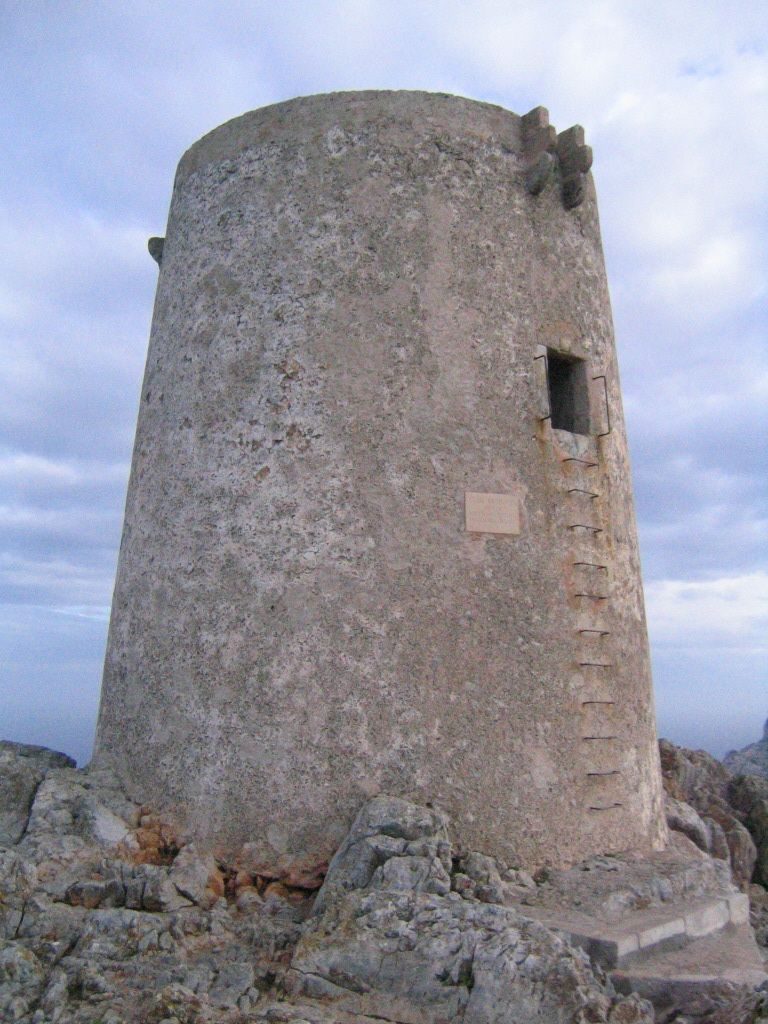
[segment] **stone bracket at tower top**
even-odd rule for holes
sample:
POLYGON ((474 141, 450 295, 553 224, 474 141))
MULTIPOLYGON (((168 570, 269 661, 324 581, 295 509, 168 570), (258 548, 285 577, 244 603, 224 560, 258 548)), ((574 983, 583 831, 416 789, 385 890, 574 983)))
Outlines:
POLYGON ((555 170, 559 165, 562 201, 567 210, 574 208, 583 203, 585 177, 592 165, 592 148, 584 144, 584 129, 578 124, 558 134, 549 121, 549 112, 544 106, 537 106, 521 118, 524 154, 527 163, 526 176, 526 188, 533 196, 541 193, 555 170))

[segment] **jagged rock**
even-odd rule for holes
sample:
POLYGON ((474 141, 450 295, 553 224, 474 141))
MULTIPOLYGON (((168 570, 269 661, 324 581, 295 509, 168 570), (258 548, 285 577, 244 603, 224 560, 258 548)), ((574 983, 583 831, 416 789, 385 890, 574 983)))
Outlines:
POLYGON ((755 843, 757 854, 753 881, 768 887, 768 780, 750 774, 733 779, 728 788, 729 799, 733 807, 743 815, 744 822, 755 843))
POLYGON ((65 894, 66 902, 73 906, 82 906, 88 909, 94 909, 98 907, 115 907, 124 906, 126 894, 125 887, 119 879, 112 878, 107 880, 77 881, 68 888, 65 894))
POLYGON ((211 1018, 206 1006, 207 1002, 180 983, 171 983, 164 987, 155 997, 154 1004, 150 1018, 151 1024, 167 1024, 172 1021, 176 1024, 201 1024, 211 1018))
MULTIPOLYGON (((671 852, 640 861, 628 857, 594 857, 570 872, 551 871, 541 883, 478 852, 453 854, 446 818, 440 811, 381 796, 362 808, 332 863, 316 901, 305 888, 288 886, 284 875, 250 874, 239 862, 220 868, 210 855, 191 844, 180 848, 164 820, 127 800, 109 774, 75 770, 52 761, 36 788, 21 839, 0 850, 0 1017, 26 1024, 251 1024, 286 1021, 320 1024, 372 1024, 383 1017, 422 1024, 604 1022, 611 1024, 646 1024, 653 1019, 650 1007, 635 995, 620 996, 585 952, 528 915, 565 901, 613 921, 629 908, 661 906, 718 886, 728 891, 728 866, 697 850, 686 836, 675 832, 671 852)), ((757 806, 759 793, 746 786, 732 792, 738 814, 746 816, 757 806)), ((727 839, 717 820, 711 818, 704 823, 727 839)), ((27 755, 10 751, 10 763, 27 755)), ((767 913, 754 919, 760 929, 767 913)))
POLYGON ((444 895, 451 890, 450 876, 438 858, 405 856, 391 858, 377 868, 371 879, 371 888, 390 890, 407 890, 444 895))
MULTIPOLYGON (((664 785, 668 796, 675 800, 689 805, 700 817, 706 829, 706 842, 701 848, 712 855, 729 863, 735 882, 745 889, 751 880, 758 855, 758 851, 748 829, 740 818, 745 817, 729 803, 729 792, 733 777, 730 771, 712 756, 703 751, 692 751, 677 747, 665 739, 659 742, 664 785)), ((697 838, 689 833, 695 819, 680 807, 668 823, 673 829, 680 825, 680 830, 699 844, 705 840, 699 829, 695 829, 697 838)))
POLYGON ((412 856, 414 851, 425 859, 441 861, 446 871, 451 867, 451 851, 447 830, 447 819, 441 812, 418 806, 397 798, 379 796, 365 804, 354 821, 349 833, 330 863, 327 875, 315 901, 314 914, 321 914, 331 900, 342 893, 367 887, 378 869, 393 857, 412 856), (413 842, 419 845, 409 847, 413 842))
POLYGON ((195 844, 190 844, 180 850, 170 869, 169 878, 180 895, 187 900, 203 906, 210 906, 223 891, 220 874, 213 856, 199 851, 195 844))
POLYGON ((141 898, 141 908, 148 911, 157 912, 168 912, 191 906, 194 901, 182 894, 173 882, 168 868, 154 865, 141 865, 137 870, 144 881, 144 885, 141 898))
POLYGON ((768 950, 768 891, 761 885, 750 885, 750 919, 758 944, 768 950))
POLYGON ((37 1000, 45 983, 45 969, 32 951, 20 945, 0 941, 0 1019, 11 1021, 19 1020, 30 1012, 37 1000))
POLYGON ((725 800, 731 775, 728 769, 707 752, 699 750, 689 750, 677 746, 662 738, 659 743, 662 771, 664 778, 666 791, 674 797, 690 804, 702 813, 701 805, 708 806, 716 797, 716 802, 725 800))
POLYGON ((56 860, 86 845, 109 848, 122 844, 135 845, 131 832, 138 825, 139 808, 125 797, 115 778, 108 772, 93 773, 72 768, 55 768, 48 771, 35 794, 25 833, 19 844, 26 855, 56 860))
MULTIPOLYGON (((287 980, 291 992, 334 1000, 351 1011, 404 1020, 453 1021, 476 1024, 507 1021, 524 1022, 616 1021, 621 1000, 594 972, 587 957, 541 926, 506 908, 417 892, 357 892, 340 894, 322 918, 315 920, 299 942, 287 980)), ((649 1022, 654 1020, 650 1007, 632 997, 623 1013, 626 1020, 649 1022)))
POLYGON ((768 779, 768 719, 764 725, 762 739, 739 750, 729 751, 723 760, 726 767, 735 774, 762 777, 768 779))
POLYGON ((698 848, 706 852, 711 852, 712 838, 705 822, 692 806, 667 794, 665 794, 665 810, 667 823, 670 829, 680 832, 685 835, 695 843, 698 848))
POLYGON ((216 978, 209 991, 209 999, 212 1005, 221 1008, 236 1008, 240 1000, 252 988, 254 981, 254 966, 248 962, 232 962, 224 963, 217 973, 216 978))
POLYGON ((65 754, 37 746, 0 741, 0 845, 5 846, 18 843, 26 830, 33 800, 39 786, 51 768, 62 767, 74 767, 75 762, 65 754))
POLYGON ((758 851, 749 830, 736 819, 725 834, 728 847, 731 865, 734 879, 742 888, 746 889, 752 879, 758 855, 758 851))
MULTIPOLYGON (((379 796, 362 809, 330 867, 315 905, 315 915, 300 939, 287 980, 294 993, 335 999, 361 1013, 436 1021, 461 1019, 465 1022, 572 1020, 581 1012, 584 1020, 608 1021, 622 1002, 593 972, 587 957, 533 921, 527 920, 511 909, 461 897, 450 889, 451 848, 447 836, 447 821, 440 812, 379 796)), ((495 890, 496 902, 503 901, 505 887, 494 859, 472 852, 460 860, 462 871, 454 875, 454 886, 468 893, 495 890)), ((653 1020, 650 1008, 634 999, 625 1007, 626 1020, 653 1020)))

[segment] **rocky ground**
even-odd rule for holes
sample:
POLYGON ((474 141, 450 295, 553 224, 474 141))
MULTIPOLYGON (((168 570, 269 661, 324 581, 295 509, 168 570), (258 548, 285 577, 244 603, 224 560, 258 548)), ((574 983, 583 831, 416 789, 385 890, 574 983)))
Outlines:
POLYGON ((738 775, 706 752, 685 750, 663 740, 659 743, 667 806, 667 819, 670 827, 685 834, 702 850, 730 865, 734 879, 750 896, 753 929, 763 948, 768 947, 768 817, 768 778, 752 775, 738 775))
MULTIPOLYGON (((319 888, 305 888, 253 873, 240 863, 222 864, 188 844, 184 846, 161 819, 128 800, 108 773, 77 769, 66 756, 39 748, 0 743, 0 1019, 28 1024, 247 1024, 251 1022, 462 1024, 648 1024, 656 1018, 650 1005, 633 993, 622 997, 586 953, 526 914, 526 908, 551 906, 578 885, 610 918, 622 900, 665 901, 663 864, 621 882, 629 868, 622 858, 594 858, 574 871, 531 875, 476 853, 460 853, 451 842, 448 821, 439 811, 380 796, 363 807, 319 888)), ((726 872, 731 862, 743 876, 750 857, 741 831, 760 819, 759 798, 689 753, 665 751, 667 785, 675 789, 673 809, 698 841, 713 848, 723 829, 716 862, 700 855, 690 879, 726 872), (715 799, 739 798, 730 820, 715 799), (681 799, 687 794, 698 801, 697 810, 681 799)), ((761 997, 757 993, 736 1017, 698 1015, 695 1020, 735 1024, 758 1018, 761 997)), ((753 887, 758 929, 768 911, 765 889, 753 887)), ((753 841, 755 863, 762 863, 763 841, 753 841)), ((678 1013, 665 1020, 694 1020, 678 1013)))

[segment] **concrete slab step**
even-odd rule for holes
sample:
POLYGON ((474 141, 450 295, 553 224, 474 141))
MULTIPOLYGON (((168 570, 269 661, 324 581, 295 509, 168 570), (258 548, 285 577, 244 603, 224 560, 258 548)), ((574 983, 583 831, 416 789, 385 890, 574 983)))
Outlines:
POLYGON ((736 893, 672 904, 650 910, 628 913, 620 922, 610 924, 585 914, 570 910, 564 913, 536 907, 520 907, 523 913, 564 934, 575 944, 585 949, 589 956, 607 970, 616 968, 629 961, 643 961, 657 951, 675 949, 707 936, 719 933, 725 928, 749 925, 749 903, 747 895, 736 893))
POLYGON ((751 1021, 761 998, 760 989, 766 990, 768 979, 764 962, 749 924, 742 923, 699 938, 678 949, 653 949, 641 960, 630 962, 610 972, 610 976, 618 991, 624 993, 635 992, 653 1003, 659 1024, 676 1019, 677 1014, 683 1013, 687 1019, 737 1024, 751 1021))

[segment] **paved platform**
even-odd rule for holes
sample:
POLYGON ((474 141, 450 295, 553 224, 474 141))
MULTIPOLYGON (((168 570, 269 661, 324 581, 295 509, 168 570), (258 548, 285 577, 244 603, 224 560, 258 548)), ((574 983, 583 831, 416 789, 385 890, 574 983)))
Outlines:
POLYGON ((754 992, 768 983, 762 956, 748 924, 731 925, 710 935, 699 938, 676 950, 651 950, 643 959, 624 965, 609 974, 618 991, 624 993, 635 992, 653 1004, 660 1024, 674 1019, 679 1007, 684 1007, 687 1019, 715 1020, 736 1024, 753 1019, 754 992))
POLYGON ((521 907, 520 911, 563 933, 575 944, 585 949, 592 958, 607 970, 614 969, 630 958, 646 957, 658 949, 668 950, 687 945, 693 941, 719 932, 729 926, 736 927, 749 924, 749 898, 740 892, 721 896, 683 902, 627 914, 621 922, 610 925, 601 920, 577 911, 562 913, 536 907, 521 907))
POLYGON ((521 906, 519 911, 564 934, 608 972, 619 993, 635 992, 653 1004, 660 1024, 677 1020, 682 1010, 686 1020, 722 1024, 745 1024, 753 1019, 757 990, 768 985, 766 966, 749 923, 749 900, 745 894, 726 890, 696 899, 675 900, 648 909, 626 912, 621 919, 608 922, 584 912, 579 906, 555 910, 549 907, 521 906))

